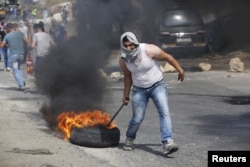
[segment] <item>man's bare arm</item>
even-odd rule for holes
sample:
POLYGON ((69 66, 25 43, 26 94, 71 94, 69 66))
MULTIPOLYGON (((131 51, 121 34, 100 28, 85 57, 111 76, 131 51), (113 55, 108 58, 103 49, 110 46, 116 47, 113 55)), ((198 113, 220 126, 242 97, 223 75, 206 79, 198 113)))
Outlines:
POLYGON ((24 43, 25 41, 28 47, 29 45, 30 47, 30 43, 27 37, 23 36, 24 43))
POLYGON ((34 48, 36 45, 36 40, 33 40, 31 46, 31 48, 34 48))
POLYGON ((0 42, 0 46, 1 48, 5 47, 5 45, 6 43, 2 41, 0 42))
POLYGON ((121 57, 119 60, 119 63, 124 73, 124 87, 123 98, 123 102, 126 104, 128 104, 128 99, 126 99, 130 97, 129 96, 132 84, 132 79, 131 72, 128 70, 124 61, 121 57))
POLYGON ((150 56, 151 57, 154 59, 161 61, 166 61, 170 64, 179 72, 178 79, 179 80, 183 81, 184 79, 184 71, 183 69, 176 59, 171 55, 167 53, 157 46, 156 45, 148 44, 146 46, 146 51, 150 56))

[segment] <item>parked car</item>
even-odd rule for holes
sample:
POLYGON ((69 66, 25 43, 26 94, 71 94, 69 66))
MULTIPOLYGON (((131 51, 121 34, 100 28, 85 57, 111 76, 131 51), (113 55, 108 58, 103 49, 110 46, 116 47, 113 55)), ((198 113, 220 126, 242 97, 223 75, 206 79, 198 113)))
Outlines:
POLYGON ((183 9, 179 8, 175 9, 167 10, 162 13, 160 17, 159 38, 158 37, 159 46, 164 50, 172 54, 177 58, 182 57, 191 57, 198 56, 208 51, 206 40, 206 33, 204 23, 200 14, 194 10, 188 9, 183 9))

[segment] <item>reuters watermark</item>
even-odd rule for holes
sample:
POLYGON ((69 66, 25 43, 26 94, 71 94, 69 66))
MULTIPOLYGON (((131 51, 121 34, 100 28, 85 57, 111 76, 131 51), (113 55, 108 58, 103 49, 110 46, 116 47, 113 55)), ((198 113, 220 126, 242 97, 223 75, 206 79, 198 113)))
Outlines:
POLYGON ((239 167, 250 167, 250 151, 208 151, 208 167, 225 167, 223 166, 232 167, 230 166, 239 167))

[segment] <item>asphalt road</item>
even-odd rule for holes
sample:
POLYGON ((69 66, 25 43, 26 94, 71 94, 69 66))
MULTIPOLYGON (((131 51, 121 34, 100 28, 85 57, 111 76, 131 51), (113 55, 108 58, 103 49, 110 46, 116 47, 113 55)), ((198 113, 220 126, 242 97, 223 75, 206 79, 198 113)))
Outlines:
MULTIPOLYGON (((0 70, 0 102, 1 109, 0 128, 0 167, 4 166, 13 167, 27 166, 68 167, 102 166, 109 167, 160 167, 164 166, 173 167, 203 167, 207 166, 207 153, 211 150, 250 150, 250 112, 249 108, 250 102, 250 88, 249 90, 250 77, 250 73, 230 73, 223 71, 195 72, 186 72, 186 78, 181 84, 177 79, 177 73, 165 73, 164 76, 167 81, 169 93, 170 110, 173 124, 174 140, 179 146, 179 151, 166 158, 162 153, 161 148, 159 124, 159 119, 153 103, 150 101, 145 118, 137 135, 135 142, 135 150, 131 152, 123 151, 122 147, 124 144, 126 129, 132 113, 131 112, 131 105, 125 106, 115 119, 117 126, 121 130, 120 143, 118 147, 108 148, 90 148, 77 146, 70 143, 59 138, 57 134, 48 128, 39 110, 42 104, 49 100, 36 90, 32 76, 25 74, 25 78, 27 83, 27 89, 24 93, 15 90, 16 85, 13 77, 10 73, 0 70), (42 154, 41 150, 36 154, 30 154, 24 151, 28 149, 33 151, 38 148, 42 148, 48 150, 47 155, 42 154), (14 148, 22 149, 19 153, 15 153, 14 148)), ((106 96, 105 105, 111 115, 115 114, 116 110, 120 107, 121 102, 123 82, 110 79, 110 83, 107 89, 109 92, 106 96)), ((4 66, 1 61, 0 69, 4 66)))
MULTIPOLYGON (((225 150, 229 151, 236 150, 250 150, 250 136, 249 127, 250 115, 249 106, 250 104, 249 73, 231 73, 219 71, 212 71, 210 72, 187 72, 184 83, 177 82, 177 73, 171 73, 165 74, 169 90, 169 99, 173 125, 174 137, 175 142, 179 144, 180 150, 169 158, 162 156, 161 151, 160 140, 159 123, 158 116, 153 103, 149 104, 146 117, 138 133, 138 137, 136 141, 136 149, 133 154, 124 152, 124 156, 127 156, 128 162, 132 167, 139 159, 144 159, 145 161, 138 162, 138 165, 143 164, 142 166, 185 166, 207 166, 207 152, 211 150, 225 150)), ((122 132, 122 139, 121 144, 125 139, 124 135, 126 130, 128 121, 131 116, 131 109, 129 105, 121 113, 116 120, 122 132)), ((115 99, 119 99, 122 93, 121 89, 112 92, 115 99)), ((118 104, 113 108, 118 108, 118 104)), ((115 87, 118 88, 117 84, 115 87)))

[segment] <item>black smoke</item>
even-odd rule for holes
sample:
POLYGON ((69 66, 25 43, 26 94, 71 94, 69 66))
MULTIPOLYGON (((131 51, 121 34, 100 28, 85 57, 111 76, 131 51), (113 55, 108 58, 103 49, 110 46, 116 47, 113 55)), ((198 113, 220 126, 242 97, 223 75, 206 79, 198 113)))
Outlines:
MULTIPOLYGON (((76 29, 77 30, 76 35, 65 42, 55 47, 51 48, 50 53, 45 59, 44 63, 40 68, 42 72, 39 78, 36 79, 37 87, 46 95, 47 95, 50 101, 49 105, 42 107, 41 110, 51 127, 56 125, 56 118, 62 111, 73 111, 77 112, 82 111, 91 111, 95 109, 104 110, 102 103, 106 90, 107 80, 100 75, 99 70, 104 68, 107 64, 112 50, 119 48, 119 40, 121 33, 123 33, 125 26, 133 25, 140 15, 140 10, 132 4, 132 1, 127 1, 117 0, 113 1, 105 0, 78 0, 73 7, 76 29)), ((74 24, 69 22, 68 24, 74 24)))

